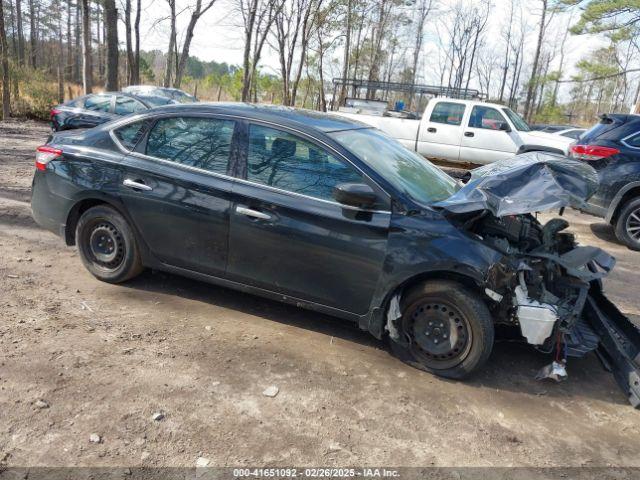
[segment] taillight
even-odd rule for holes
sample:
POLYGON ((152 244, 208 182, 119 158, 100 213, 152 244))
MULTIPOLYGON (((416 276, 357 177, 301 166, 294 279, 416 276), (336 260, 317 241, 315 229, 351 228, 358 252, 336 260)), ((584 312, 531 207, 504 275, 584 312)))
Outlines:
POLYGON ((580 144, 570 146, 571 155, 572 157, 580 160, 591 161, 599 160, 603 158, 607 158, 613 155, 620 153, 619 149, 611 147, 592 145, 578 145, 580 144))
POLYGON ((57 114, 61 113, 61 111, 57 109, 54 108, 50 110, 50 116, 52 120, 57 114))
POLYGON ((37 169, 41 170, 45 170, 48 163, 53 160, 62 156, 63 151, 49 146, 44 145, 37 148, 36 151, 36 160, 35 165, 37 169))

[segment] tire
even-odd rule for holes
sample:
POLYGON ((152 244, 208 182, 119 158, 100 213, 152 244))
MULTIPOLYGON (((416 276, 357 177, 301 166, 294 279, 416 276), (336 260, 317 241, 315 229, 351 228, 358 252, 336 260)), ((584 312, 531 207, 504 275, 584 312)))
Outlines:
POLYGON ((629 248, 633 250, 640 250, 640 197, 635 197, 624 204, 621 209, 615 225, 615 233, 617 238, 629 248))
POLYGON ((77 223, 75 236, 79 254, 84 265, 97 279, 110 283, 120 283, 128 280, 138 275, 144 270, 135 237, 131 228, 123 216, 111 206, 105 205, 100 205, 91 208, 84 212, 77 223))
POLYGON ((491 315, 486 305, 476 293, 454 281, 430 281, 413 288, 402 296, 401 307, 402 316, 396 323, 400 337, 397 341, 390 337, 392 351, 402 360, 417 368, 442 377, 454 379, 463 379, 479 369, 489 358, 494 342, 494 327, 491 315))

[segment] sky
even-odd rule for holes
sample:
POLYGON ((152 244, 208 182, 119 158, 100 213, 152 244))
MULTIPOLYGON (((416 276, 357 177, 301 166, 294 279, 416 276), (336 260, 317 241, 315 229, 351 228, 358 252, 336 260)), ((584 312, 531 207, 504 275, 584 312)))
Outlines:
MULTIPOLYGON (((217 0, 216 4, 201 19, 196 28, 191 48, 190 54, 204 60, 222 62, 239 65, 242 61, 243 38, 238 16, 234 11, 230 0, 217 0)), ((141 43, 144 50, 158 49, 166 50, 168 44, 169 24, 167 19, 169 10, 166 0, 142 0, 143 10, 141 26, 141 43)), ((459 0, 438 0, 438 10, 442 13, 436 13, 428 23, 425 35, 421 73, 423 83, 439 83, 439 70, 433 67, 439 60, 438 50, 442 42, 438 34, 446 31, 444 23, 446 19, 444 12, 459 0)), ((564 77, 568 78, 574 71, 573 66, 577 61, 606 43, 601 38, 588 35, 574 36, 570 35, 566 44, 565 64, 567 68, 564 77)), ((501 36, 501 29, 508 19, 510 0, 492 0, 494 5, 487 28, 486 41, 498 45, 497 49, 502 49, 501 36)), ((533 58, 540 15, 539 2, 532 0, 522 0, 524 15, 529 27, 525 53, 529 60, 533 58)), ((574 23, 578 16, 575 12, 571 20, 568 13, 556 14, 547 32, 546 37, 550 43, 556 38, 560 40, 567 25, 574 23)), ((264 72, 278 73, 278 60, 275 52, 267 46, 261 64, 264 72)), ((184 32, 190 13, 185 10, 178 18, 178 32, 184 32)), ((189 0, 177 0, 177 11, 190 4, 189 0)), ((124 31, 119 37, 124 40, 124 31)), ((477 0, 465 0, 471 3, 477 0)))

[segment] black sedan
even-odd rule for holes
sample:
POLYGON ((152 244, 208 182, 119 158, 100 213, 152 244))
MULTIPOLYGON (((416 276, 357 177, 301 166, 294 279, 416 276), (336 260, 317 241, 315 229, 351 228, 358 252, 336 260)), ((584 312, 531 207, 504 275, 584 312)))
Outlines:
MULTIPOLYGON (((518 330, 525 341, 563 361, 569 355, 581 356, 610 340, 610 325, 631 325, 602 295, 599 279, 613 267, 613 259, 597 248, 578 246, 561 218, 542 226, 530 212, 582 202, 598 187, 594 170, 582 163, 539 154, 476 172, 465 186, 379 131, 352 120, 307 111, 240 104, 194 104, 164 107, 84 131, 57 133, 37 151, 32 201, 33 216, 39 224, 61 235, 68 245, 77 245, 84 266, 98 279, 112 283, 128 281, 148 267, 171 272, 287 302, 354 321, 378 338, 388 337, 395 353, 412 365, 448 378, 462 378, 479 367, 490 357, 496 323, 518 330)), ((616 361, 629 399, 640 401, 640 388, 629 385, 631 351, 618 352, 613 344, 616 361)), ((640 347, 640 338, 629 338, 628 345, 640 347)))
POLYGON ((110 121, 124 115, 142 112, 153 107, 171 104, 178 102, 162 96, 144 95, 135 95, 119 92, 114 93, 101 93, 85 95, 56 106, 50 110, 51 126, 54 131, 58 131, 82 128, 91 128, 110 121))

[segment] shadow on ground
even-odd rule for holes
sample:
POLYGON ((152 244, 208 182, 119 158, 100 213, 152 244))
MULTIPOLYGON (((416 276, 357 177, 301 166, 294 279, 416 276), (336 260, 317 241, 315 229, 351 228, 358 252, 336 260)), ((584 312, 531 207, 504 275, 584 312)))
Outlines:
MULTIPOLYGON (((544 396, 561 401, 582 398, 588 398, 614 404, 627 404, 626 398, 618 389, 612 377, 603 367, 594 353, 582 358, 571 358, 568 363, 569 379, 561 384, 551 380, 539 381, 534 379, 538 370, 552 361, 551 355, 541 353, 529 345, 513 340, 514 335, 503 332, 496 343, 488 364, 477 374, 465 381, 466 385, 534 396, 544 396)), ((386 340, 379 341, 368 333, 359 329, 355 323, 248 294, 166 273, 147 271, 139 277, 123 285, 132 289, 177 296, 183 298, 237 311, 269 321, 304 329, 371 348, 388 350, 386 340)), ((409 368, 398 363, 397 369, 409 368)), ((442 382, 455 382, 441 378, 442 382)))
POLYGON ((614 227, 610 224, 603 222, 598 223, 593 223, 589 226, 591 231, 595 236, 601 240, 613 243, 624 247, 625 245, 620 242, 615 235, 614 227))

